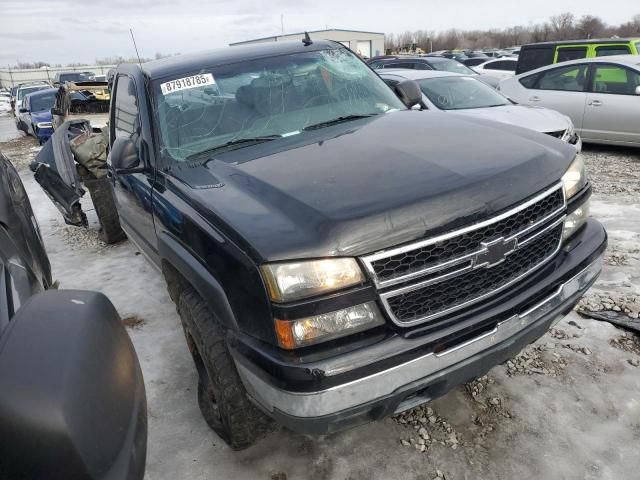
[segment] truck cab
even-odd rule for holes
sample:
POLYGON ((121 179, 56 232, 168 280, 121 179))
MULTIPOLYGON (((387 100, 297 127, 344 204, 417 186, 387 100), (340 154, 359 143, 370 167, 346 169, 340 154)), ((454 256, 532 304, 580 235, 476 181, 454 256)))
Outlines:
POLYGON ((198 401, 205 420, 233 449, 245 448, 269 430, 274 421, 300 432, 323 434, 381 418, 431 400, 515 355, 568 312, 599 275, 607 237, 601 224, 587 216, 591 188, 575 149, 555 138, 513 126, 412 109, 419 101, 419 90, 413 81, 402 82, 392 90, 365 63, 338 42, 306 41, 243 46, 118 67, 113 80, 109 118, 109 169, 119 221, 127 235, 163 273, 179 314, 198 377, 198 401))

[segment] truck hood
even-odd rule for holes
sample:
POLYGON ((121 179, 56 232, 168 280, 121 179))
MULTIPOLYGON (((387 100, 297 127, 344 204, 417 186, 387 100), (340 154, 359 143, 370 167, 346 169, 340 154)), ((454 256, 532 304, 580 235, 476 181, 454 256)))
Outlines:
POLYGON ((569 122, 565 116, 556 111, 540 107, 532 107, 521 105, 507 105, 503 106, 453 111, 448 111, 457 115, 464 115, 475 118, 483 118, 526 128, 545 133, 566 130, 569 126, 569 122))
POLYGON ((364 120, 350 122, 230 152, 208 162, 205 167, 177 169, 175 174, 189 189, 202 215, 215 217, 216 225, 223 224, 231 237, 246 243, 258 261, 264 261, 331 256, 356 256, 475 222, 508 208, 558 181, 576 154, 574 148, 546 135, 512 126, 437 112, 400 111, 364 120))
POLYGON ((31 117, 34 123, 43 122, 51 122, 52 120, 52 115, 50 111, 45 110, 43 111, 33 112, 31 113, 31 117))

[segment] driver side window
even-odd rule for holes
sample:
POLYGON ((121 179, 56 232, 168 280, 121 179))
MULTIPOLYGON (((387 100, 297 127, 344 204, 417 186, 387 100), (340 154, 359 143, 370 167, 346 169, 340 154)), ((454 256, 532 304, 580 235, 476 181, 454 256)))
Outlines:
POLYGON ((137 132, 138 124, 138 108, 136 94, 135 85, 131 78, 125 75, 118 76, 115 94, 116 92, 113 117, 113 130, 115 138, 126 136, 133 139, 137 132))

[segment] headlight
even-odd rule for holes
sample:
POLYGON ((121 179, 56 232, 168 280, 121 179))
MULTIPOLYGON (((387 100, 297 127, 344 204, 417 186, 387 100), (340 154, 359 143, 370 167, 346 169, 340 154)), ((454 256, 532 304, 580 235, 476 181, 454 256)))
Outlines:
POLYGON ((50 122, 40 122, 36 124, 38 128, 50 128, 52 127, 52 123, 50 122))
POLYGON ((278 343, 282 348, 289 349, 322 342, 372 328, 384 324, 384 320, 375 302, 373 301, 332 312, 290 321, 275 319, 275 326, 278 343))
POLYGON ((582 189, 586 184, 587 180, 583 160, 579 154, 574 160, 562 177, 563 186, 566 198, 568 199, 572 197, 582 189))
POLYGON ((261 268, 271 300, 278 302, 287 302, 335 291, 364 282, 363 272, 354 258, 337 258, 330 259, 296 262, 265 264, 261 268))
POLYGON ((572 236, 585 222, 588 216, 589 212, 589 201, 587 200, 566 217, 564 224, 563 239, 565 240, 572 236))
POLYGON ((575 129, 573 124, 571 120, 569 118, 568 121, 569 125, 568 127, 563 135, 562 140, 566 142, 567 142, 572 138, 575 133, 575 129))

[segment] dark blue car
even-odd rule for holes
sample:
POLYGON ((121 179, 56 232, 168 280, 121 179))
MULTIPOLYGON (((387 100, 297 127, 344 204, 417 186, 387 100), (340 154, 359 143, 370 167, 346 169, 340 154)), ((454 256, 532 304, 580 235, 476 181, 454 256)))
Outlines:
POLYGON ((22 105, 19 110, 18 128, 37 138, 41 145, 46 142, 53 132, 51 108, 54 106, 55 100, 56 88, 51 88, 38 91, 30 94, 25 97, 22 105))

